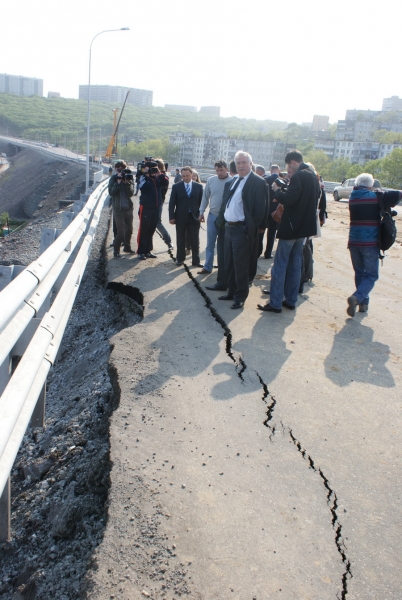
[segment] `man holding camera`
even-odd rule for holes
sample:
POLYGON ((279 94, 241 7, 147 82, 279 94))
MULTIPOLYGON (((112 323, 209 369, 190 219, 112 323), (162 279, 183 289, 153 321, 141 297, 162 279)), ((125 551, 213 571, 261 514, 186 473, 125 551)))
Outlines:
POLYGON ((169 186, 169 179, 165 174, 160 172, 157 163, 153 160, 146 160, 141 167, 142 174, 139 179, 140 197, 140 201, 139 214, 140 222, 137 239, 138 245, 138 259, 143 260, 150 258, 156 258, 156 255, 152 253, 153 246, 152 239, 158 224, 162 202, 162 197, 161 190, 169 186))
POLYGON ((303 157, 299 151, 293 150, 286 155, 285 160, 290 181, 287 187, 279 177, 272 184, 275 199, 284 207, 277 235, 279 241, 275 255, 273 268, 271 273, 270 302, 265 305, 257 304, 260 310, 277 313, 282 313, 282 306, 294 311, 297 300, 301 274, 302 250, 304 238, 316 235, 317 231, 316 215, 318 199, 320 195, 320 187, 316 175, 303 161, 303 157))
POLYGON ((133 176, 124 161, 117 161, 115 164, 116 173, 110 178, 108 188, 109 194, 112 199, 113 214, 115 231, 114 246, 114 258, 118 259, 121 258, 120 250, 122 241, 124 243, 123 247, 123 251, 129 254, 135 254, 131 247, 131 238, 133 230, 133 203, 131 199, 134 193, 134 189, 133 176))

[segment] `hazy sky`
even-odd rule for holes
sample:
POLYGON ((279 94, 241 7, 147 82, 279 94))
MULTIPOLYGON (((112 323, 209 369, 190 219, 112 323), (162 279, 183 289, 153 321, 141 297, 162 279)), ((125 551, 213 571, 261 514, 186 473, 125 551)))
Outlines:
POLYGON ((400 74, 402 5, 396 0, 333 0, 288 0, 282 3, 270 0, 165 0, 116 2, 103 0, 20 0, 15 9, 3 0, 4 8, 0 24, 0 72, 42 78, 44 82, 44 96, 49 91, 57 91, 64 97, 78 98, 78 85, 88 83, 89 46, 93 37, 102 30, 129 27, 130 31, 101 34, 93 43, 91 84, 122 85, 152 90, 154 106, 168 104, 219 105, 223 116, 304 122, 312 120, 313 114, 329 115, 331 123, 344 118, 346 108, 381 110, 383 98, 402 94, 400 74))

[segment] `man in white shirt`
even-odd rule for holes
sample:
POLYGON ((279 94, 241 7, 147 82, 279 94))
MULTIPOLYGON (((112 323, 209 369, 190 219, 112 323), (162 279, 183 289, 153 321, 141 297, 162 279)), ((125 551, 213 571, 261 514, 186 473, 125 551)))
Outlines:
POLYGON ((263 220, 266 213, 268 198, 268 191, 265 181, 260 177, 252 172, 252 157, 246 152, 240 151, 235 154, 235 160, 238 176, 234 178, 229 192, 224 213, 225 225, 225 268, 228 286, 228 291, 226 295, 220 297, 221 300, 234 300, 232 309, 242 308, 249 292, 249 271, 250 255, 258 233, 260 224, 263 220))

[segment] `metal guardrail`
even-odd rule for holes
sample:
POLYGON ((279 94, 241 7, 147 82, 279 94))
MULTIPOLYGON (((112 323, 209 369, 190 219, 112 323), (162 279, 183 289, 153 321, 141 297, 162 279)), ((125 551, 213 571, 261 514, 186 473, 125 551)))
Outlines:
POLYGON ((28 424, 38 427, 44 426, 46 377, 57 356, 64 332, 90 253, 91 246, 107 193, 107 182, 99 185, 89 197, 85 205, 68 226, 47 249, 0 292, 0 394, 0 495, 0 540, 10 539, 10 474, 28 424), (12 357, 21 357, 18 365, 11 375, 12 357), (56 292, 56 296, 50 308, 50 295, 56 292))

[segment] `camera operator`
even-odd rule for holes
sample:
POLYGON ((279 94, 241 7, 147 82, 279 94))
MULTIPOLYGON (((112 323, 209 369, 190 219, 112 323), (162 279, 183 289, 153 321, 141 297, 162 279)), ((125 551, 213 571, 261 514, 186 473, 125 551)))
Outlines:
POLYGON ((114 225, 116 229, 114 241, 114 258, 121 259, 120 249, 122 241, 123 243, 123 251, 130 254, 135 253, 131 248, 131 239, 133 228, 133 203, 131 199, 134 193, 133 175, 124 161, 117 161, 115 165, 116 173, 110 178, 108 188, 112 201, 114 225))
POLYGON ((157 258, 151 251, 153 247, 152 239, 158 224, 162 202, 162 189, 166 189, 169 184, 169 178, 163 173, 161 173, 156 162, 151 158, 146 159, 140 166, 142 173, 139 178, 140 198, 139 216, 140 220, 138 235, 138 257, 141 261, 147 258, 157 258))
POLYGON ((291 310, 295 309, 300 282, 302 251, 304 238, 316 235, 317 230, 316 213, 318 200, 320 193, 320 187, 316 176, 304 161, 300 151, 294 150, 286 155, 285 160, 290 181, 288 187, 279 178, 271 184, 276 200, 284 207, 277 234, 278 244, 274 259, 274 263, 271 274, 270 302, 264 306, 259 304, 258 309, 281 314, 283 306, 291 310))

